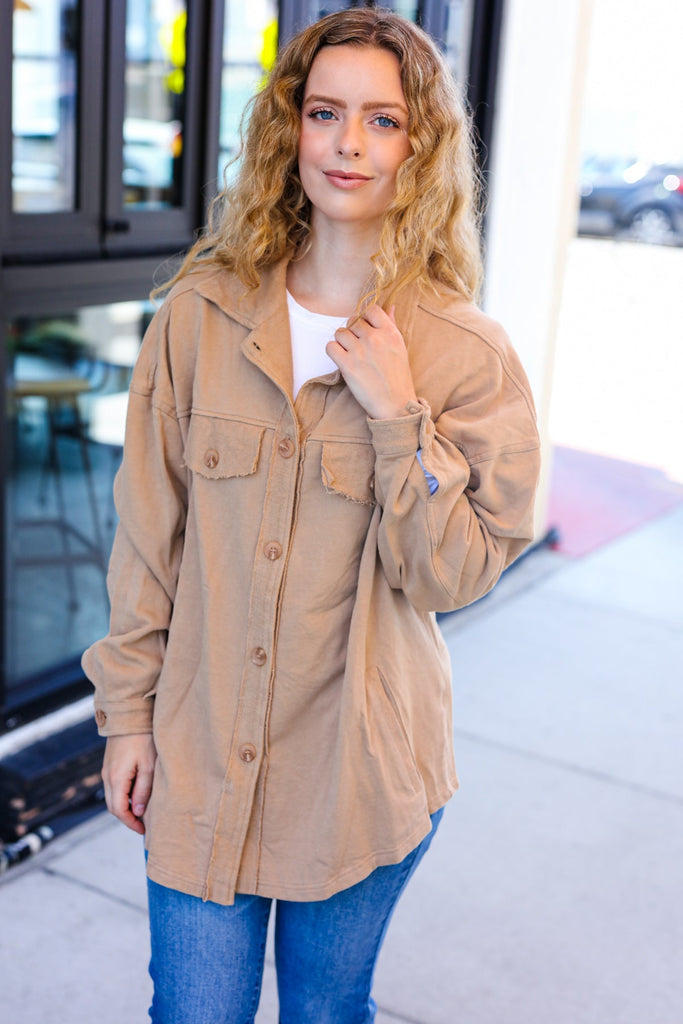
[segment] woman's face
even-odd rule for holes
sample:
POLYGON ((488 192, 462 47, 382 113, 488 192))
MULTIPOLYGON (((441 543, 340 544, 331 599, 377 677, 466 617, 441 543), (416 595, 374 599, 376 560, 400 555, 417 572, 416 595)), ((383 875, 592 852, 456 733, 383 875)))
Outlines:
POLYGON ((379 229, 385 212, 395 194, 397 170, 412 151, 408 138, 408 110, 402 87, 398 58, 383 48, 340 45, 323 47, 315 57, 305 86, 299 147, 299 172, 303 187, 313 207, 313 225, 318 227, 323 219, 333 224, 357 224, 379 229))

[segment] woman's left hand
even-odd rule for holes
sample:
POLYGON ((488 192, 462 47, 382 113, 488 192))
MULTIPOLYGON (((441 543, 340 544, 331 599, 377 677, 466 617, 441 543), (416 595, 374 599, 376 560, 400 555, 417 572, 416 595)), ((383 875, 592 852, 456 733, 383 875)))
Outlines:
POLYGON ((339 368, 351 392, 372 419, 387 419, 400 417, 407 403, 417 400, 405 343, 395 321, 393 306, 387 315, 379 305, 373 305, 365 311, 363 317, 336 331, 334 340, 327 343, 326 352, 339 368))

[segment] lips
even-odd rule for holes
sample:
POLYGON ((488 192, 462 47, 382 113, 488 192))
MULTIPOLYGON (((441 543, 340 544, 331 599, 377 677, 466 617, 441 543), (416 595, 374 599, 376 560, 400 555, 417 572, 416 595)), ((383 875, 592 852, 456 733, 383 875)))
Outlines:
POLYGON ((323 172, 327 175, 351 179, 370 180, 368 176, 353 172, 349 172, 334 169, 323 172))
POLYGON ((330 169, 323 172, 324 176, 333 184, 338 187, 345 189, 351 189, 360 187, 367 182, 371 180, 371 178, 356 172, 350 172, 339 169, 330 169))

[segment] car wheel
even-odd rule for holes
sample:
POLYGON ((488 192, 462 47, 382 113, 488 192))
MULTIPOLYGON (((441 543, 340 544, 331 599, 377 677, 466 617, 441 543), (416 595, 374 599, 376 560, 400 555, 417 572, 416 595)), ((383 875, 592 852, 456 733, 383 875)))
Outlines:
POLYGON ((643 243, 664 245, 673 243, 675 236, 675 228, 671 217, 663 208, 654 206, 640 208, 633 215, 627 229, 626 235, 630 240, 643 243))

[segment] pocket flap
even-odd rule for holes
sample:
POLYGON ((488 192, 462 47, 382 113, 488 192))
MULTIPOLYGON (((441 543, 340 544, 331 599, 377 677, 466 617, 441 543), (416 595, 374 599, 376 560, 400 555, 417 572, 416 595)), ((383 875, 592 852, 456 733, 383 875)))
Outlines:
POLYGON ((185 464, 193 471, 208 479, 221 479, 251 475, 257 470, 262 440, 265 428, 256 425, 193 413, 190 421, 185 452, 185 464))
POLYGON ((340 494, 346 498, 359 503, 371 505, 375 505, 374 484, 375 453, 372 444, 349 442, 323 442, 321 465, 323 484, 328 492, 340 494))

